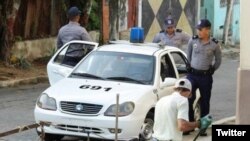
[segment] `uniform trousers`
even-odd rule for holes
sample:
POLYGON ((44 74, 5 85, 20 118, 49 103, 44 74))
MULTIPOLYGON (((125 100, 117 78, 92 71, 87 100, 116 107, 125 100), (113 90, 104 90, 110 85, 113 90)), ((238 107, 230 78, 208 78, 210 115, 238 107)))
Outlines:
POLYGON ((200 93, 200 97, 199 101, 201 113, 201 115, 199 116, 203 117, 209 114, 210 108, 210 102, 212 86, 213 82, 213 78, 211 74, 194 74, 190 73, 187 75, 187 79, 191 82, 192 86, 192 94, 191 98, 188 99, 189 103, 189 120, 191 121, 195 121, 194 117, 194 113, 193 104, 196 98, 196 90, 199 89, 200 93))

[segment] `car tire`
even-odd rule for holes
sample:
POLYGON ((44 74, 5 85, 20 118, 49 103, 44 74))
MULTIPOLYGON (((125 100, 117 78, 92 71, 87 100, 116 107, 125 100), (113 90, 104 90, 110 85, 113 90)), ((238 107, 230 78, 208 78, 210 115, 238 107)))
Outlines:
MULTIPOLYGON (((44 140, 45 141, 61 141, 61 139, 65 136, 61 135, 53 134, 45 133, 44 140)), ((40 136, 41 136, 41 133, 39 132, 36 133, 40 136)))
POLYGON ((142 141, 149 141, 152 137, 153 132, 154 118, 154 113, 150 112, 149 112, 146 117, 142 126, 141 129, 139 137, 140 137, 139 140, 142 141))

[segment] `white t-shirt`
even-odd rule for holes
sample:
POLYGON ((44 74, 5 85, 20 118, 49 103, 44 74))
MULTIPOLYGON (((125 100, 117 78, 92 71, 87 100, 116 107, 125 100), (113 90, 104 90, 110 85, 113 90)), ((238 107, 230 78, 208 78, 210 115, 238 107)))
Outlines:
POLYGON ((155 119, 154 126, 154 130, 153 137, 159 140, 165 140, 182 141, 182 133, 179 129, 178 131, 177 119, 183 119, 187 121, 189 120, 188 115, 188 100, 186 97, 182 96, 177 92, 172 93, 174 94, 161 98, 157 103, 155 109, 155 114, 154 121, 155 119))

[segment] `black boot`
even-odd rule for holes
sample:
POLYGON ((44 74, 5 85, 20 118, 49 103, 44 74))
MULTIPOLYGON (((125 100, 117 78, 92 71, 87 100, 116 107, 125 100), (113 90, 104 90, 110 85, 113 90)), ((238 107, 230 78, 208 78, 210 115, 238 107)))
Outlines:
POLYGON ((206 129, 201 131, 200 132, 200 136, 207 136, 206 129))

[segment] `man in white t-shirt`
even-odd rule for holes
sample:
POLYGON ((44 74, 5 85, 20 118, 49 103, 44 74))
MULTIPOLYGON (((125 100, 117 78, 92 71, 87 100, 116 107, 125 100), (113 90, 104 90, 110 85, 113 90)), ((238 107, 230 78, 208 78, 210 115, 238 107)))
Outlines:
POLYGON ((189 131, 195 129, 195 128, 200 126, 200 121, 190 122, 189 123, 188 114, 188 99, 191 95, 191 89, 192 87, 190 81, 186 79, 181 79, 176 82, 175 87, 175 92, 172 94, 168 96, 161 98, 157 103, 155 109, 155 116, 154 120, 155 120, 153 131, 154 129, 153 137, 153 141, 182 141, 182 135, 184 131, 189 131))

